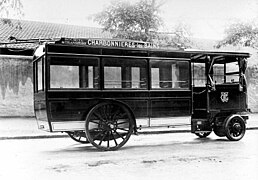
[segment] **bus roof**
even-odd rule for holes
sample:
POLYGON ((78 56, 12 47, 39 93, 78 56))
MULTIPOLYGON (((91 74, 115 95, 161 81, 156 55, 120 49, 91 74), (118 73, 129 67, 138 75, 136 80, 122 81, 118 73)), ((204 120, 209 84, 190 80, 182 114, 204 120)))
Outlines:
MULTIPOLYGON (((219 59, 226 57, 237 57, 247 58, 250 57, 250 54, 246 52, 240 52, 213 50, 205 50, 187 49, 179 50, 159 48, 158 46, 154 44, 149 42, 135 41, 131 40, 111 39, 89 38, 61 38, 60 40, 53 42, 46 42, 43 46, 47 45, 52 46, 52 45, 57 47, 60 46, 77 47, 75 46, 82 47, 86 47, 100 49, 110 49, 110 53, 113 50, 120 50, 130 52, 136 52, 136 54, 151 54, 150 57, 164 57, 187 58, 194 62, 205 62, 208 56, 219 59)), ((38 57, 44 54, 44 48, 43 49, 41 45, 35 52, 33 56, 38 57)))

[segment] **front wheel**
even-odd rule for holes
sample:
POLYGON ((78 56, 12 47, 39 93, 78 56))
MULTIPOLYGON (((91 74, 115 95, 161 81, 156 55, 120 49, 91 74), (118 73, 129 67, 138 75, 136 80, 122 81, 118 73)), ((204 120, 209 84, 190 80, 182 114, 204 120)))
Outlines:
POLYGON ((198 137, 203 138, 205 138, 211 134, 211 132, 198 132, 200 133, 195 133, 198 137))
POLYGON ((133 119, 132 115, 128 108, 124 105, 116 102, 108 103, 110 102, 102 102, 91 109, 86 118, 85 127, 86 136, 90 143, 97 148, 101 150, 107 151, 116 150, 122 147, 129 139, 133 131, 134 126, 133 119))
POLYGON ((231 115, 225 122, 225 123, 224 127, 226 136, 229 140, 233 141, 237 141, 243 138, 244 135, 246 130, 246 127, 244 119, 241 116, 237 115, 231 115))
POLYGON ((222 126, 215 126, 214 128, 213 126, 213 130, 216 136, 217 135, 219 137, 224 137, 226 135, 225 132, 224 127, 222 126))

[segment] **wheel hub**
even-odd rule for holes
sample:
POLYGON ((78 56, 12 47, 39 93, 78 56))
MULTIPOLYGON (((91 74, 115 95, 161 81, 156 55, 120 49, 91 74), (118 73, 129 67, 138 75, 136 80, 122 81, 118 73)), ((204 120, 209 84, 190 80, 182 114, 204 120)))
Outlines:
POLYGON ((116 125, 112 123, 108 122, 110 123, 106 123, 104 127, 105 129, 109 131, 114 130, 116 129, 116 125))
POLYGON ((242 128, 240 124, 241 123, 235 123, 233 126, 233 130, 236 132, 240 132, 242 128))
POLYGON ((115 125, 113 124, 109 124, 109 128, 113 130, 115 127, 115 125))

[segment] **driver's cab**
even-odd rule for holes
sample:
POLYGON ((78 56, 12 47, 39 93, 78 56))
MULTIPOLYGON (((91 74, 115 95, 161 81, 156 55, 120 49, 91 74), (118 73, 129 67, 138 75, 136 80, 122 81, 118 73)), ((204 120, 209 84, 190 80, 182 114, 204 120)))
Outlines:
MULTIPOLYGON (((225 53, 213 53, 200 54, 192 54, 191 58, 192 64, 192 74, 193 96, 193 111, 191 123, 191 131, 194 133, 208 133, 212 131, 216 125, 223 126, 226 119, 233 114, 241 114, 248 111, 247 102, 247 86, 245 74, 247 66, 246 58, 250 57, 248 53, 239 54, 225 53)), ((242 116, 245 120, 246 117, 242 116)))

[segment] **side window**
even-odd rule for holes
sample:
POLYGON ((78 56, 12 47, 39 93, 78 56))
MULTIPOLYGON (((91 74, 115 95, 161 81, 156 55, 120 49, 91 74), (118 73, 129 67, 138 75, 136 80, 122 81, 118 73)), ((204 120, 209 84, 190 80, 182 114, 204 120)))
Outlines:
POLYGON ((118 88, 127 89, 146 89, 147 87, 147 61, 142 59, 135 59, 109 58, 105 58, 103 62, 104 62, 104 88, 110 89, 108 88, 120 89, 118 88))
POLYGON ((227 63, 226 66, 226 82, 230 82, 232 83, 239 82, 239 67, 238 62, 230 62, 232 63, 227 63))
POLYGON ((35 90, 40 91, 44 90, 43 85, 44 81, 43 83, 43 63, 44 59, 42 58, 40 59, 36 62, 36 67, 37 67, 36 69, 37 73, 36 71, 37 77, 37 89, 35 90))
POLYGON ((93 63, 92 65, 90 64, 82 66, 79 67, 79 70, 80 88, 87 88, 98 89, 99 87, 99 68, 97 63, 94 65, 93 63))
POLYGON ((98 59, 96 58, 77 58, 73 57, 69 58, 65 57, 51 57, 50 74, 50 88, 73 88, 94 89, 99 89, 99 72, 98 59))
POLYGON ((112 66, 114 67, 105 66, 104 69, 104 87, 107 88, 122 88, 122 68, 120 67, 116 67, 112 66))
POLYGON ((216 84, 230 83, 234 83, 239 82, 239 67, 237 62, 230 62, 232 63, 222 64, 214 64, 213 67, 213 79, 216 84))
POLYGON ((159 88, 165 89, 169 89, 167 88, 174 89, 179 89, 183 88, 185 89, 189 89, 189 78, 190 80, 189 73, 189 62, 187 61, 180 61, 160 60, 152 60, 150 61, 151 67, 151 88, 156 89, 161 89, 159 88))
POLYGON ((216 84, 221 84, 225 82, 225 73, 224 75, 225 69, 224 64, 214 64, 213 67, 213 80, 215 83, 216 84))
POLYGON ((194 87, 204 87, 206 86, 207 80, 205 72, 205 63, 192 63, 192 79, 193 83, 192 81, 194 87))
POLYGON ((51 65, 50 68, 50 87, 53 88, 79 88, 79 67, 77 66, 59 65, 51 65))

